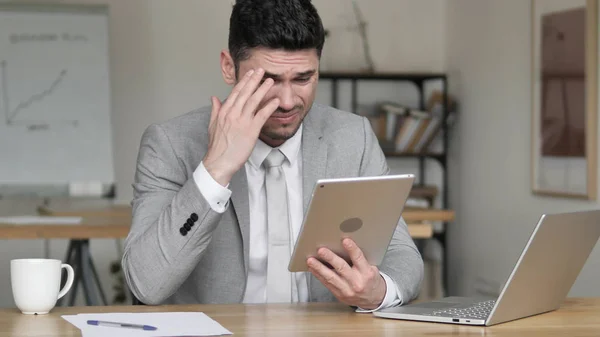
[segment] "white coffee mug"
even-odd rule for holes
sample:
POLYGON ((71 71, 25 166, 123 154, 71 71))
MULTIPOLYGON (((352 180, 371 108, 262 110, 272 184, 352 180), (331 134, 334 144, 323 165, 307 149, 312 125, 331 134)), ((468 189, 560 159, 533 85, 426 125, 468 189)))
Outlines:
POLYGON ((13 296, 16 306, 20 309, 23 314, 46 314, 53 309, 56 304, 57 300, 64 296, 70 289, 73 283, 74 277, 74 272, 71 266, 55 259, 15 259, 11 261, 11 281, 13 296), (67 271, 68 275, 66 285, 60 290, 61 272, 64 267, 67 271))

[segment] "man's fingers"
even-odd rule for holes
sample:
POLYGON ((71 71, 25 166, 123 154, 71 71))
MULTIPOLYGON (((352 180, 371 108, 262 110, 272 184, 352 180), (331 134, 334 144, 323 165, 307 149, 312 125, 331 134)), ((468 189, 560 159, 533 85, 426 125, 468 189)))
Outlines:
POLYGON ((255 71, 251 68, 244 76, 234 87, 223 105, 223 109, 229 110, 235 103, 242 90, 245 86, 247 82, 251 79, 255 71))
POLYGON ((331 290, 335 289, 337 293, 338 293, 345 297, 350 297, 352 293, 351 289, 348 283, 344 280, 335 272, 327 267, 315 258, 309 258, 307 262, 308 263, 309 271, 323 283, 327 288, 331 290))
POLYGON ((309 267, 309 272, 310 272, 314 275, 316 279, 320 281, 326 288, 330 290, 333 295, 341 301, 344 297, 345 298, 338 288, 334 286, 329 284, 323 277, 315 271, 310 268, 309 267))
POLYGON ((345 238, 342 243, 345 249, 350 257, 353 264, 359 271, 363 272, 369 270, 370 266, 365 257, 362 251, 356 244, 353 240, 349 238, 345 238))
POLYGON ((280 102, 278 98, 273 98, 275 99, 270 100, 265 106, 258 111, 257 112, 254 117, 255 127, 260 128, 264 125, 268 118, 276 111, 279 106, 280 102))
POLYGON ((340 257, 328 249, 324 248, 320 248, 318 252, 319 257, 324 261, 331 265, 335 272, 348 282, 352 282, 352 280, 356 278, 355 273, 345 260, 340 257))
POLYGON ((264 74, 264 69, 260 68, 253 73, 245 84, 241 89, 232 107, 231 111, 234 111, 240 114, 244 108, 250 96, 254 94, 263 78, 264 74))
POLYGON ((274 80, 270 78, 267 78, 253 94, 249 98, 243 107, 242 114, 243 115, 252 117, 255 113, 257 108, 267 93, 272 87, 274 83, 274 80))
POLYGON ((213 124, 217 117, 221 108, 221 103, 218 98, 217 98, 213 96, 211 98, 212 108, 211 112, 210 123, 209 125, 213 125, 213 124))

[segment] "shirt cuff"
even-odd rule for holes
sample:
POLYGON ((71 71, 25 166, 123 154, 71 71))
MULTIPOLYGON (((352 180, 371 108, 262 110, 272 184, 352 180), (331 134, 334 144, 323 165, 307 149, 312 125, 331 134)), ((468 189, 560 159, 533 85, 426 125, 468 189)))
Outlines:
POLYGON ((224 187, 213 179, 204 166, 202 161, 193 174, 193 178, 200 192, 207 201, 212 209, 216 212, 223 213, 229 204, 229 199, 232 193, 228 188, 229 184, 224 187))
POLYGON ((364 309, 358 307, 356 310, 357 313, 368 313, 391 307, 397 306, 402 304, 401 294, 396 284, 389 276, 382 272, 379 272, 384 279, 386 284, 386 294, 382 302, 378 308, 370 310, 364 309))

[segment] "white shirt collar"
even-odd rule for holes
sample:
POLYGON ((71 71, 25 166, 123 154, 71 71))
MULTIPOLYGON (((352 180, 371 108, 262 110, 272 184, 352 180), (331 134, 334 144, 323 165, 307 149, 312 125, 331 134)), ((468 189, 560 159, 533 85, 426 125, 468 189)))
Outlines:
MULTIPOLYGON (((298 159, 298 155, 300 150, 301 144, 303 125, 301 124, 298 130, 294 136, 286 141, 280 146, 278 147, 285 156, 292 166, 294 165, 298 159)), ((260 169, 263 162, 273 148, 262 141, 259 138, 249 158, 249 163, 256 169, 260 169)))

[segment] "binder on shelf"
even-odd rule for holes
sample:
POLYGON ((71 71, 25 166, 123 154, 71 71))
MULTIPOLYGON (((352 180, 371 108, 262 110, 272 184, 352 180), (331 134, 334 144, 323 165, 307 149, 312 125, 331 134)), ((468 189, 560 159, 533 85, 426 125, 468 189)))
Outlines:
MULTIPOLYGON (((427 154, 431 145, 438 135, 442 132, 444 112, 443 109, 443 97, 442 93, 438 91, 434 91, 427 102, 427 110, 414 109, 392 101, 383 101, 375 104, 374 109, 372 105, 367 116, 384 152, 398 154, 416 155, 427 154)), ((448 96, 448 112, 446 123, 451 120, 455 106, 455 102, 448 96)))
POLYGON ((398 132, 395 141, 396 147, 395 149, 397 152, 414 153, 413 149, 416 144, 429 124, 431 119, 430 115, 427 111, 410 110, 409 114, 404 118, 403 123, 398 132))
POLYGON ((429 122, 414 145, 413 151, 417 153, 425 152, 430 145, 441 130, 441 116, 432 116, 429 121, 429 122))

